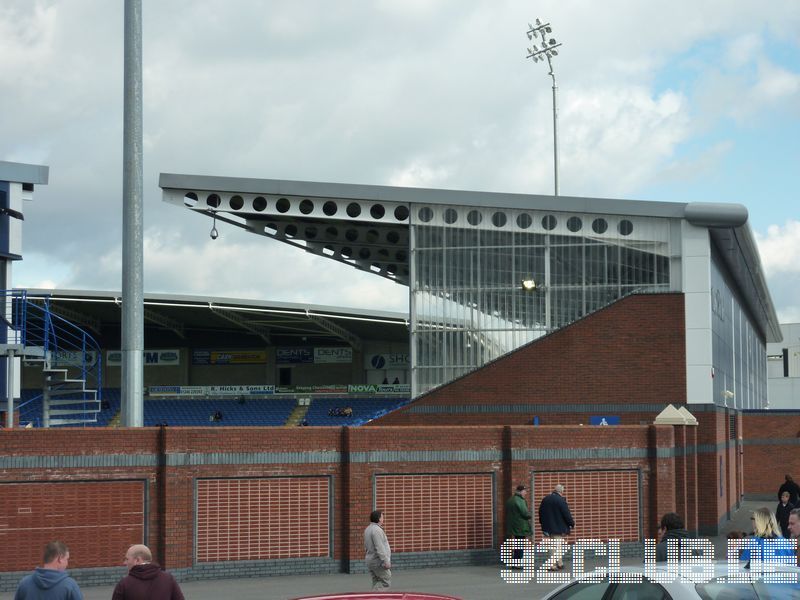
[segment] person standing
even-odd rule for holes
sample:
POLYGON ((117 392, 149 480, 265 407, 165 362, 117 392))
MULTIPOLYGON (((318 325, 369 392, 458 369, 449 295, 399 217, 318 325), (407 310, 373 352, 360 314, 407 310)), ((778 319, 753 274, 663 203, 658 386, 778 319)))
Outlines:
MULTIPOLYGON (((680 540, 694 537, 685 529, 684 522, 677 513, 671 512, 663 515, 660 521, 658 532, 660 540, 656 546, 656 562, 666 562, 668 557, 668 539, 675 539, 680 540)), ((679 540, 678 544, 682 543, 679 540)))
MULTIPOLYGON (((506 539, 528 539, 532 534, 531 520, 532 516, 529 511, 526 499, 527 495, 527 487, 521 484, 516 486, 516 492, 506 501, 506 539)), ((523 548, 514 548, 512 554, 513 559, 522 559, 524 554, 523 548)))
POLYGON ((790 534, 790 538, 798 539, 798 547, 796 551, 797 561, 798 565, 800 565, 800 538, 800 514, 800 508, 796 508, 790 511, 788 522, 788 529, 790 534))
POLYGON ((797 506, 800 499, 800 487, 793 479, 791 475, 785 474, 785 482, 780 487, 778 491, 778 500, 781 501, 782 494, 787 490, 790 494, 789 503, 797 506))
POLYGON ((784 491, 781 495, 780 503, 779 501, 775 512, 776 518, 781 529, 783 537, 788 538, 790 537, 788 527, 788 521, 790 512, 795 508, 795 505, 790 502, 790 491, 784 491))
POLYGON ((43 566, 35 569, 33 573, 26 576, 21 580, 14 596, 14 600, 84 600, 78 585, 66 572, 70 555, 68 547, 63 542, 54 541, 46 544, 43 556, 43 566))
POLYGON ((384 517, 382 510, 375 510, 370 515, 370 523, 364 532, 365 556, 365 561, 372 578, 372 590, 380 590, 389 588, 391 579, 391 549, 383 527, 384 517))
POLYGON ((148 547, 141 544, 130 546, 123 561, 128 570, 128 574, 117 583, 112 595, 112 600, 185 600, 182 592, 177 582, 171 574, 161 569, 159 565, 152 561, 152 553, 148 547))
POLYGON ((539 508, 539 519, 543 535, 555 539, 556 543, 549 560, 555 559, 555 564, 548 569, 552 571, 564 568, 563 557, 565 550, 563 542, 563 537, 568 535, 575 524, 564 495, 565 487, 561 484, 557 484, 552 493, 544 497, 539 508))

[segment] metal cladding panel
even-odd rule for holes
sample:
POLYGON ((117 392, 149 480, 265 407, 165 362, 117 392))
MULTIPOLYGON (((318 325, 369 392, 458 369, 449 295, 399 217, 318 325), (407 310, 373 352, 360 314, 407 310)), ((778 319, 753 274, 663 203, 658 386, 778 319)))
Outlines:
POLYGON ((493 476, 489 473, 471 474, 429 474, 383 475, 377 476, 375 482, 375 508, 385 511, 386 517, 385 529, 394 553, 487 549, 493 547, 493 476))
MULTIPOLYGON (((535 472, 531 497, 532 508, 538 513, 539 504, 544 497, 552 492, 557 484, 565 485, 565 496, 576 525, 569 537, 571 542, 577 539, 618 539, 623 542, 632 541, 639 541, 641 537, 639 471, 633 470, 600 470, 535 472), (598 499, 609 499, 611 502, 599 502, 598 499)), ((534 523, 534 532, 536 543, 541 542, 543 536, 537 518, 534 523)))
POLYGON ((201 562, 284 559, 331 556, 331 530, 330 479, 326 477, 273 477, 268 478, 206 479, 197 481, 196 540, 196 561, 201 562))

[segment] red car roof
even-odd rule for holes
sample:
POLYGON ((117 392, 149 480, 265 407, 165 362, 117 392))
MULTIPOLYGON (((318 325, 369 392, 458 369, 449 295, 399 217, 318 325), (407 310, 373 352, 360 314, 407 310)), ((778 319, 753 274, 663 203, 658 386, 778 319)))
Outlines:
POLYGON ((420 592, 384 592, 375 591, 371 592, 354 592, 308 596, 300 598, 294 600, 463 600, 458 597, 446 595, 432 594, 420 592))

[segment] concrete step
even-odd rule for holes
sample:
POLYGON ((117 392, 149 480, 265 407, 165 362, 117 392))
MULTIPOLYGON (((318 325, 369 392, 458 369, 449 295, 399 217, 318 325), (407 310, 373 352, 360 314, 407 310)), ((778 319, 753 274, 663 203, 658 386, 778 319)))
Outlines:
MULTIPOLYGON (((49 403, 50 406, 63 406, 80 405, 84 405, 97 404, 97 411, 101 410, 99 401, 92 399, 57 399, 55 400, 50 400, 49 403)), ((96 410, 93 407, 92 410, 96 410)))
POLYGON ((94 409, 53 409, 51 408, 49 412, 50 416, 79 415, 86 414, 90 414, 95 415, 100 412, 100 408, 94 409))
POLYGON ((95 423, 98 421, 95 419, 72 419, 57 418, 53 419, 50 419, 50 426, 69 425, 84 425, 88 423, 95 423))

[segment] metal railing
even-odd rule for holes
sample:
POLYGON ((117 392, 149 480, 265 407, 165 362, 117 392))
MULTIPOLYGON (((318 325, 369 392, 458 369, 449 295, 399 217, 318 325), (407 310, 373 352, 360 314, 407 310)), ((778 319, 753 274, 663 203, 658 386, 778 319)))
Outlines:
MULTIPOLYGON (((77 405, 90 402, 94 406, 84 409, 86 413, 96 413, 95 407, 101 401, 102 379, 102 354, 99 343, 88 333, 76 325, 51 311, 49 297, 29 297, 26 290, 0 290, 4 301, 2 315, 4 322, 5 344, 17 346, 15 353, 27 363, 42 363, 43 371, 64 370, 64 379, 84 381, 81 389, 70 390, 65 397, 74 401, 76 415, 80 411, 77 405)), ((22 422, 23 408, 36 404, 43 397, 37 396, 17 406, 22 422)), ((29 423, 38 421, 37 417, 29 418, 29 423)))

